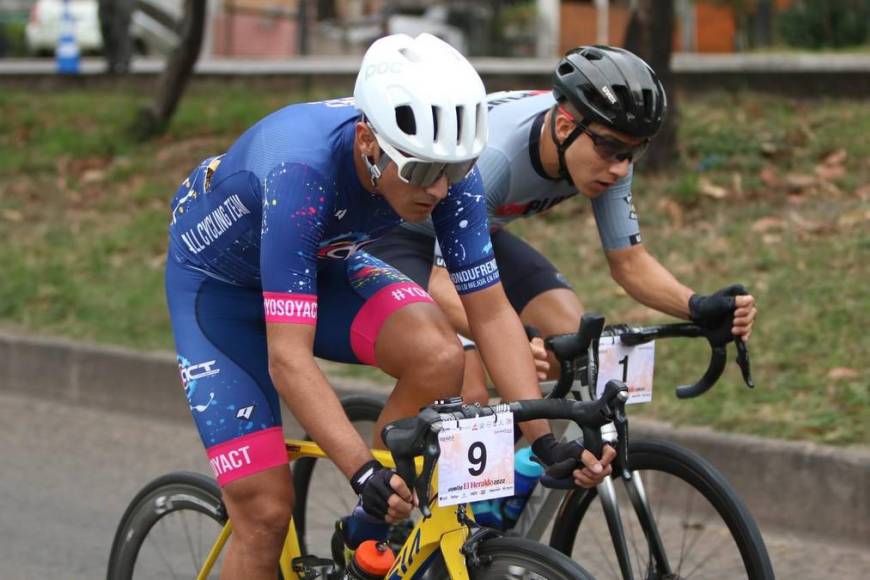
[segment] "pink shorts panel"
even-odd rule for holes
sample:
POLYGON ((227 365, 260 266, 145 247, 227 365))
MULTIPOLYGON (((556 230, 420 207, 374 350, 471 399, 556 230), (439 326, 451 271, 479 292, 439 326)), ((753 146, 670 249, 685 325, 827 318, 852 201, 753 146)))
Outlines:
POLYGON ((282 427, 273 427, 268 429, 255 432, 211 447, 207 451, 211 466, 221 487, 235 480, 252 475, 273 467, 289 464, 284 439, 282 427))
POLYGON ((375 353, 375 342, 384 323, 396 310, 407 305, 420 302, 434 302, 430 295, 416 283, 408 281, 388 285, 377 292, 369 299, 365 303, 357 314, 351 326, 351 346, 354 354, 360 362, 377 367, 375 353))

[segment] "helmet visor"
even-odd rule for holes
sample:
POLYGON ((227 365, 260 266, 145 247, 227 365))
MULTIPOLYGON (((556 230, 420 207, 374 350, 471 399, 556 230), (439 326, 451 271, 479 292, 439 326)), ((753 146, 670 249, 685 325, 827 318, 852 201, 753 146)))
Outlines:
POLYGON ((442 176, 446 176, 449 183, 456 183, 466 178, 476 162, 476 158, 464 161, 450 163, 425 160, 406 155, 388 143, 378 137, 377 133, 374 133, 379 145, 386 155, 396 164, 399 177, 405 182, 418 187, 428 187, 438 181, 442 176))

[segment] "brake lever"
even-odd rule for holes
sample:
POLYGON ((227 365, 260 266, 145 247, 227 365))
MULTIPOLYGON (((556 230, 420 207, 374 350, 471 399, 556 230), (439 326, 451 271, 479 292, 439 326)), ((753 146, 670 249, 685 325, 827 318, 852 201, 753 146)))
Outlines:
POLYGON ((416 479, 414 488, 417 494, 419 502, 419 508, 424 518, 429 518, 432 512, 429 506, 429 493, 436 463, 440 455, 440 447, 437 440, 437 433, 430 430, 426 437, 427 440, 423 449, 423 457, 424 455, 423 468, 420 477, 416 479))
POLYGON ((748 388, 755 388, 755 384, 752 377, 751 372, 749 353, 746 343, 739 336, 734 339, 737 351, 736 362, 740 368, 744 381, 748 388))
POLYGON ((631 475, 628 451, 629 441, 629 436, 628 419, 625 410, 627 399, 618 398, 615 404, 614 421, 617 434, 617 455, 615 461, 618 472, 623 479, 627 480, 631 480, 631 475))

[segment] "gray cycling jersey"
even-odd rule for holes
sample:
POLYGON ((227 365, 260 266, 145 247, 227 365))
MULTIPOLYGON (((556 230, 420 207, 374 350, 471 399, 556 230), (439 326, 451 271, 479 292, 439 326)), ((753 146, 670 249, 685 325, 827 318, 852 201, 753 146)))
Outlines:
MULTIPOLYGON (((489 138, 487 146, 477 164, 482 176, 491 229, 501 228, 517 218, 534 216, 581 192, 562 180, 554 180, 546 177, 540 162, 538 147, 544 115, 555 103, 551 91, 506 91, 489 95, 489 138)), ((626 176, 591 201, 602 245, 605 250, 621 249, 641 242, 638 222, 631 195, 632 168, 626 176)), ((404 224, 401 226, 434 237, 433 225, 429 221, 418 224, 404 224)))

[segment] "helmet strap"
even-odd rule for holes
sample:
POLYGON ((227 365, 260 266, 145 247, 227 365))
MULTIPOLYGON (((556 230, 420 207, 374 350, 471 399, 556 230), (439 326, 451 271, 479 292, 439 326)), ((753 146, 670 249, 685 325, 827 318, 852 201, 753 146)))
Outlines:
POLYGON ((550 128, 551 138, 557 150, 559 167, 558 170, 560 178, 564 180, 574 188, 574 184, 566 165, 565 158, 565 153, 574 141, 583 133, 586 128, 586 118, 580 124, 575 126, 574 130, 560 143, 557 139, 556 132, 556 118, 558 114, 558 104, 551 110, 550 121, 550 128))
POLYGON ((391 159, 382 150, 380 158, 377 162, 373 162, 370 157, 363 153, 361 156, 364 164, 368 170, 372 186, 377 189, 379 180, 391 159))

